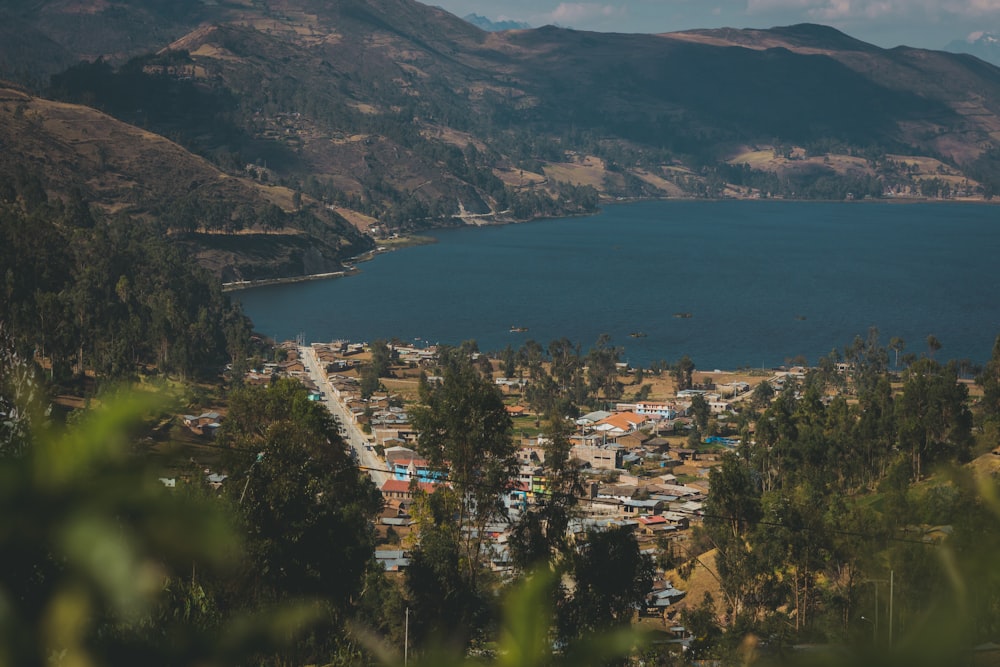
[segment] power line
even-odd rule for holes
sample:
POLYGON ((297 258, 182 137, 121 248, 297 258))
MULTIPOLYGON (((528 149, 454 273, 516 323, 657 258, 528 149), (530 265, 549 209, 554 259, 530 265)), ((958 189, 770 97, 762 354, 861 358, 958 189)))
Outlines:
MULTIPOLYGON (((874 541, 886 541, 909 544, 918 544, 926 546, 936 546, 935 542, 924 540, 901 537, 840 528, 826 527, 795 526, 776 521, 761 519, 753 524, 804 533, 811 532, 820 532, 874 541)), ((741 517, 712 514, 681 508, 669 508, 671 512, 696 518, 726 521, 744 521, 741 517)), ((582 502, 601 505, 620 507, 621 502, 611 498, 595 498, 572 494, 563 494, 563 496, 582 502)), ((199 443, 191 446, 223 450, 239 454, 245 454, 249 456, 257 456, 258 452, 254 450, 203 443, 199 443)), ((357 464, 358 471, 377 472, 392 475, 415 476, 407 471, 398 472, 357 464)), ((551 498, 556 498, 555 492, 543 491, 533 491, 533 495, 551 498)), ((441 473, 441 477, 434 479, 432 483, 452 482, 447 473, 441 473)), ((471 486, 486 487, 472 481, 471 486)), ((419 481, 419 472, 416 476, 419 481)))

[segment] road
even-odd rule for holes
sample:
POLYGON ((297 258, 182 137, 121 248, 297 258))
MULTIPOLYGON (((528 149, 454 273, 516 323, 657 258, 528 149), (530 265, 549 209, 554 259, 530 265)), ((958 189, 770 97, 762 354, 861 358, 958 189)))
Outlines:
POLYGON ((328 409, 339 421, 345 442, 354 450, 356 459, 361 467, 366 468, 379 490, 390 477, 385 464, 371 448, 371 442, 351 419, 346 409, 336 398, 331 385, 322 369, 314 348, 310 346, 299 346, 299 355, 309 376, 324 395, 324 402, 328 409))

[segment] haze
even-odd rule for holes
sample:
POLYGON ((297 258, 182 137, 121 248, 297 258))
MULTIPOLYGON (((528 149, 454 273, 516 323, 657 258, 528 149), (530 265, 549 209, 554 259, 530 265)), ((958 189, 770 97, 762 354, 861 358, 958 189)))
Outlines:
POLYGON ((525 22, 535 27, 551 24, 577 29, 605 32, 658 33, 697 28, 736 27, 762 28, 808 22, 830 25, 858 38, 886 48, 904 44, 915 47, 941 49, 950 41, 965 38, 975 32, 1000 29, 1000 0, 607 0, 603 2, 561 2, 557 0, 505 0, 501 4, 491 0, 438 0, 435 4, 459 16, 475 13, 493 20, 513 20, 525 22))

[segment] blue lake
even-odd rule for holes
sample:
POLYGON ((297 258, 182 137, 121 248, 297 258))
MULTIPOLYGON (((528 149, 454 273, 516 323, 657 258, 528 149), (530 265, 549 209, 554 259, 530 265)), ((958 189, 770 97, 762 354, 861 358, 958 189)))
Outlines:
POLYGON ((907 351, 924 353, 928 335, 934 334, 944 344, 936 358, 987 361, 1000 327, 1000 210, 991 205, 715 201, 711 202, 668 201, 613 205, 594 216, 434 232, 437 243, 388 253, 360 265, 361 273, 347 278, 254 288, 233 293, 261 333, 283 340, 303 334, 307 341, 398 339, 456 344, 474 338, 482 350, 498 350, 533 338, 544 345, 564 336, 588 349, 603 332, 625 350, 624 358, 639 366, 688 354, 701 369, 772 366, 801 354, 811 363, 877 326, 885 344, 893 335, 905 339, 907 351), (528 327, 527 333, 510 333, 511 326, 528 327))

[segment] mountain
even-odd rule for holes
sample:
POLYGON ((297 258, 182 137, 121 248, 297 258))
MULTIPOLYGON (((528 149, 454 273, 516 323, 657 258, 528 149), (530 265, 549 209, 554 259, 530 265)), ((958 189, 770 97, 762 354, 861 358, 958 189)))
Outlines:
POLYGON ((489 18, 473 13, 464 16, 463 19, 473 25, 485 31, 492 32, 511 30, 530 29, 531 27, 528 23, 511 20, 500 20, 494 21, 489 18))
POLYGON ((199 262, 228 281, 343 270, 342 260, 372 248, 371 241, 341 217, 316 205, 295 209, 295 194, 286 187, 265 184, 245 175, 231 175, 162 136, 122 122, 89 107, 46 100, 10 87, 0 87, 0 181, 18 182, 28 176, 38 176, 48 189, 48 196, 70 201, 80 197, 108 216, 123 212, 166 233, 192 252, 199 262))
MULTIPOLYGON (((195 188, 179 199, 172 183, 146 187, 150 169, 129 172, 121 165, 118 177, 143 188, 143 196, 93 185, 101 166, 82 176, 96 202, 108 210, 137 210, 192 246, 216 271, 227 276, 285 275, 333 265, 382 235, 442 225, 516 220, 593 211, 601 200, 641 197, 989 197, 1000 184, 1000 69, 967 55, 907 48, 881 49, 824 26, 808 24, 761 30, 696 30, 656 35, 603 34, 557 28, 488 32, 439 9, 408 0, 234 0, 225 1, 105 0, 97 5, 76 0, 19 1, 0 9, 19 28, 20 42, 0 41, 0 74, 29 87, 33 106, 47 98, 99 110, 108 120, 167 141, 184 174, 195 164, 214 171, 213 182, 239 183, 249 194, 223 193, 213 209, 195 188), (290 251, 295 241, 318 240, 311 260, 263 261, 258 254, 273 237, 290 251)), ((128 152, 124 130, 87 140, 111 156, 128 152)), ((1 130, 8 161, 30 149, 14 130, 1 130)), ((71 170, 61 170, 62 191, 70 191, 71 170)))
POLYGON ((957 39, 950 42, 944 47, 945 51, 970 54, 994 65, 1000 65, 1000 35, 993 32, 976 32, 964 39, 957 39))

